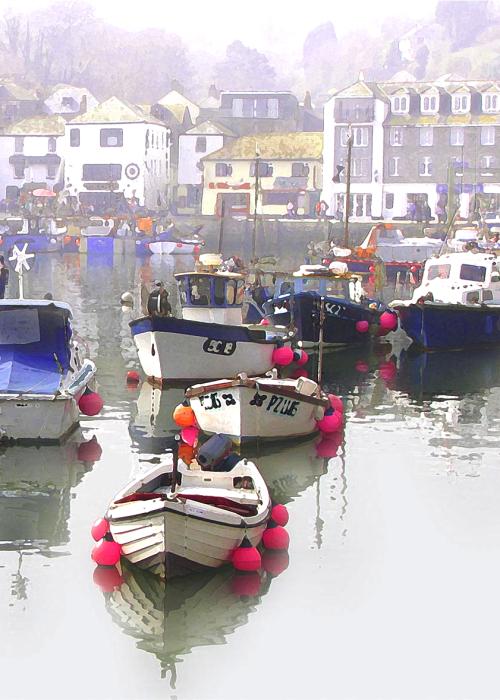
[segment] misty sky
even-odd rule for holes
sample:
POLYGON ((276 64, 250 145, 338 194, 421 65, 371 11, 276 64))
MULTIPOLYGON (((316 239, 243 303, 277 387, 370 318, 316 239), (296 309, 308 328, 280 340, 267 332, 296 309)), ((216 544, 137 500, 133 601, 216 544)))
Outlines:
MULTIPOLYGON (((96 9, 96 14, 109 22, 131 30, 153 27, 163 28, 178 34, 194 49, 223 52, 226 45, 236 38, 253 47, 266 51, 300 54, 305 36, 314 27, 329 20, 333 22, 338 36, 358 27, 376 32, 383 17, 403 14, 416 19, 432 14, 436 0, 422 0, 410 3, 400 0, 359 0, 344 2, 337 0, 307 0, 301 4, 296 0, 253 0, 247 4, 225 2, 215 3, 204 0, 133 0, 90 0, 96 9)), ((0 0, 0 11, 12 7, 14 12, 24 12, 52 4, 47 0, 0 0)))

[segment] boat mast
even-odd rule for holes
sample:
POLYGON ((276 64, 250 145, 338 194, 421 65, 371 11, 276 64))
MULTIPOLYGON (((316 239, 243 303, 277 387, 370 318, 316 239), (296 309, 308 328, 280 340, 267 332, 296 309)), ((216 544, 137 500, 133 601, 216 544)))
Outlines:
POLYGON ((252 262, 254 262, 256 258, 256 245, 257 223, 257 215, 259 192, 259 186, 260 154, 258 150, 257 144, 256 143, 255 162, 254 160, 255 168, 254 197, 254 208, 253 223, 252 246, 252 262))
POLYGON ((225 202, 224 197, 222 197, 221 208, 221 218, 219 230, 219 234, 218 251, 219 255, 222 255, 222 251, 224 236, 224 230, 225 208, 225 202))
POLYGON ((349 124, 348 128, 347 151, 346 181, 346 190, 344 211, 345 215, 344 226, 344 247, 349 248, 349 225, 350 203, 351 172, 352 144, 353 141, 351 125, 349 124))

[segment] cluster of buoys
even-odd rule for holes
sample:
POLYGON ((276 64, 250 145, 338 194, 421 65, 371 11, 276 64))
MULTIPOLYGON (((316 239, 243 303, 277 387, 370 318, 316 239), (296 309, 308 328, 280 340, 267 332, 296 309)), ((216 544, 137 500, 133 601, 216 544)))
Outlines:
POLYGON ((91 390, 87 387, 78 402, 79 409, 84 415, 91 416, 95 416, 102 410, 104 403, 102 397, 96 392, 91 390))
POLYGON ((316 421, 316 425, 319 431, 326 434, 334 433, 340 430, 343 425, 344 419, 344 409, 342 400, 337 396, 333 394, 328 395, 330 405, 325 411, 324 415, 320 420, 316 421))
MULTIPOLYGON (((185 401, 176 407, 173 412, 173 419, 177 426, 181 428, 180 435, 182 442, 187 446, 194 448, 197 444, 200 432, 194 412, 187 401, 185 401)), ((181 456, 180 451, 178 456, 181 456)))
MULTIPOLYGON (((288 522, 289 516, 286 506, 279 504, 275 504, 272 509, 267 527, 263 534, 261 542, 264 548, 270 552, 282 552, 287 550, 289 545, 289 536, 285 526, 288 522)), ((233 565, 236 570, 244 572, 255 572, 263 568, 268 569, 265 562, 269 562, 269 568, 275 571, 279 568, 277 564, 272 564, 273 560, 273 556, 266 556, 267 552, 261 553, 257 547, 253 546, 248 538, 245 536, 239 547, 234 550, 231 559, 233 565)))
POLYGON ((281 346, 276 348, 273 352, 272 358, 273 364, 283 367, 295 363, 300 367, 304 365, 308 362, 309 358, 308 354, 304 350, 300 349, 295 350, 289 346, 281 346))
POLYGON ((260 594, 262 584, 266 577, 266 574, 273 578, 277 577, 286 570, 289 564, 289 556, 287 550, 263 550, 261 557, 261 566, 259 570, 247 571, 236 570, 231 580, 230 587, 231 592, 237 596, 254 597, 260 594))
POLYGON ((121 555, 121 545, 115 542, 109 529, 109 521, 105 518, 100 518, 92 524, 91 533, 93 538, 97 543, 92 550, 91 556, 93 561, 99 566, 109 567, 113 567, 119 562, 121 555))

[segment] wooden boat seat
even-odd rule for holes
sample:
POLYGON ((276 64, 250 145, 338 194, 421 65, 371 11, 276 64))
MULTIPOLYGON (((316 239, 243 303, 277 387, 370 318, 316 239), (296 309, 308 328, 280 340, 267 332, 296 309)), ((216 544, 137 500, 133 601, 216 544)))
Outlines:
POLYGON ((186 500, 193 500, 207 505, 211 505, 243 516, 251 516, 256 515, 258 511, 257 506, 250 504, 238 503, 230 499, 224 497, 193 494, 178 494, 178 498, 186 500))

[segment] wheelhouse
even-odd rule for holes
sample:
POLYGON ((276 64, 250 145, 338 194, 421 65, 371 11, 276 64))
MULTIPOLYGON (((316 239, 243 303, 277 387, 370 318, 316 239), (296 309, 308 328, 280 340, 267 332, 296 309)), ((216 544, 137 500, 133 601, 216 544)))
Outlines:
POLYGON ((241 308, 244 300, 244 289, 245 283, 243 277, 237 274, 217 272, 213 273, 202 272, 198 273, 180 273, 175 275, 177 282, 180 301, 182 308, 211 308, 222 309, 241 308))

